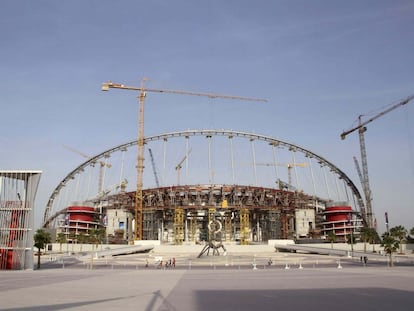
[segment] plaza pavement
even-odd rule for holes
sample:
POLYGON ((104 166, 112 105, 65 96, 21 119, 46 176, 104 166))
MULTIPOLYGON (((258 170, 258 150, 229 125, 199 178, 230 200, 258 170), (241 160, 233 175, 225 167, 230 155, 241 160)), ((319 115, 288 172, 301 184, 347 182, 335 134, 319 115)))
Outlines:
POLYGON ((13 271, 0 271, 0 310, 139 310, 150 311, 173 310, 188 311, 197 310, 203 311, 212 310, 333 310, 337 311, 354 310, 394 310, 411 310, 414 303, 414 265, 411 257, 398 260, 395 267, 389 268, 386 261, 371 260, 366 266, 356 258, 273 252, 249 252, 229 253, 225 256, 205 256, 197 259, 194 253, 175 253, 169 250, 108 258, 85 258, 81 260, 75 256, 54 257, 50 256, 43 256, 41 270, 13 271), (176 268, 157 268, 157 261, 160 257, 164 259, 176 258, 176 268), (268 265, 268 258, 272 258, 272 264, 268 265), (148 259, 149 267, 144 267, 148 259))

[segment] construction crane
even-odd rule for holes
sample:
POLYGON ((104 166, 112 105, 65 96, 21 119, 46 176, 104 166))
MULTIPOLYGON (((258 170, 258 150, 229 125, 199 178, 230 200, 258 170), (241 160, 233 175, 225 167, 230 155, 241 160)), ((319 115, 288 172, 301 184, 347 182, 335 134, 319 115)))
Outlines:
POLYGON ((177 165, 175 168, 175 169, 177 172, 177 185, 180 185, 180 177, 182 165, 183 163, 188 157, 191 152, 192 149, 190 148, 189 150, 179 163, 177 165))
POLYGON ((383 111, 372 117, 364 122, 362 122, 362 114, 358 118, 358 125, 346 131, 342 132, 340 136, 343 141, 348 134, 358 130, 359 134, 360 147, 362 166, 362 173, 363 189, 365 197, 366 203, 366 211, 365 220, 369 228, 374 228, 373 216, 372 203, 372 194, 370 189, 368 173, 368 168, 366 150, 364 132, 367 130, 366 125, 382 116, 391 111, 406 104, 414 98, 414 95, 413 95, 391 106, 387 109, 383 111))
POLYGON ((156 185, 159 189, 160 185, 156 169, 156 167, 153 155, 151 148, 148 149, 150 155, 152 167, 153 168, 153 172, 155 179, 156 185))
POLYGON ((137 186, 135 200, 135 240, 142 240, 143 236, 143 199, 142 195, 143 183, 144 157, 144 105, 146 94, 147 92, 164 93, 183 95, 199 96, 211 98, 218 98, 236 100, 263 102, 267 102, 267 100, 265 99, 223 95, 211 93, 200 93, 176 90, 145 88, 145 82, 149 79, 145 78, 141 80, 141 87, 127 86, 123 84, 115 83, 110 81, 102 84, 102 91, 109 91, 110 88, 135 91, 139 92, 138 102, 139 106, 138 113, 138 132, 137 145, 138 149, 137 160, 137 186))
MULTIPOLYGON (((98 195, 102 194, 103 190, 103 171, 105 167, 110 168, 111 168, 112 165, 111 164, 104 161, 99 161, 100 168, 99 170, 98 189, 98 195)), ((82 156, 87 159, 91 159, 92 157, 89 156, 76 149, 69 146, 64 145, 64 147, 82 156)))
MULTIPOLYGON (((355 166, 361 183, 362 187, 365 187, 364 180, 361 169, 360 168, 359 163, 355 155, 354 158, 353 156, 355 166)), ((364 192, 365 194, 365 189, 364 192)))
POLYGON ((291 170, 293 167, 306 167, 307 165, 307 163, 256 163, 256 165, 261 166, 282 166, 287 167, 288 171, 288 181, 289 185, 292 185, 292 181, 291 170))
MULTIPOLYGON (((360 167, 358 160, 356 156, 353 157, 355 166, 363 189, 364 195, 367 194, 369 194, 365 197, 371 197, 370 189, 365 189, 366 185, 364 181, 364 178, 361 170, 360 167)), ((362 211, 362 214, 365 215, 366 215, 366 211, 365 206, 362 211)))

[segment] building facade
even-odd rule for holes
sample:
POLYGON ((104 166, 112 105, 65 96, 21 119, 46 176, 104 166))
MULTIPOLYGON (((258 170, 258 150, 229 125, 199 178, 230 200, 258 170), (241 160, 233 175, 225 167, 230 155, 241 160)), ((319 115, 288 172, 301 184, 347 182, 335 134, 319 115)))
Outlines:
POLYGON ((16 270, 33 269, 34 205, 35 198, 42 171, 0 171, 0 270, 16 270))

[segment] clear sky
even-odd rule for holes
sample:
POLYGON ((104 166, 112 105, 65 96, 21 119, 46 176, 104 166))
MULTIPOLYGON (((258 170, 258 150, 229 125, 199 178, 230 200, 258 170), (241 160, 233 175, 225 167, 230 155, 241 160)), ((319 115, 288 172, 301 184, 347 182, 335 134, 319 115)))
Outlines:
MULTIPOLYGON (((414 2, 410 0, 367 0, 363 1, 321 0, 270 1, 266 0, 175 0, 116 0, 1 0, 0 5, 0 108, 0 169, 34 169, 43 171, 37 198, 36 226, 40 225, 47 199, 59 181, 84 160, 62 146, 67 145, 92 155, 135 138, 137 129, 136 95, 122 91, 100 92, 101 83, 109 80, 138 87, 143 76, 149 78, 148 87, 267 98, 267 104, 206 102, 196 106, 194 98, 163 94, 147 96, 145 132, 149 135, 191 128, 223 128, 269 135, 304 147, 328 159, 360 185, 352 157, 359 156, 358 133, 350 134, 344 142, 340 138, 341 132, 354 126, 360 114, 367 119, 414 93, 414 2)), ((414 227, 414 127, 411 121, 414 116, 414 101, 368 124, 366 139, 369 173, 374 200, 374 211, 380 230, 384 229, 384 212, 389 211, 390 226, 403 225, 408 229, 414 227)))

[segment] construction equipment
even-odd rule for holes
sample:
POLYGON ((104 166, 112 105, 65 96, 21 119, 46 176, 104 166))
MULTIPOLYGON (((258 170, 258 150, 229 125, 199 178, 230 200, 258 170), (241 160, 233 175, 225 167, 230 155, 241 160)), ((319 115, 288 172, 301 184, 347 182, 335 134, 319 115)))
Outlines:
MULTIPOLYGON (((364 183, 364 178, 357 158, 355 156, 353 157, 355 166, 362 186, 364 194, 366 197, 371 198, 371 190, 369 189, 365 189, 366 185, 365 181, 364 183)), ((365 222, 366 220, 366 207, 362 208, 364 209, 361 209, 361 213, 363 214, 365 222)))
POLYGON ((153 172, 156 184, 156 185, 159 189, 160 185, 157 172, 156 169, 155 163, 153 155, 151 148, 148 149, 150 155, 152 167, 153 168, 153 172))
MULTIPOLYGON (((362 171, 361 171, 359 163, 356 157, 355 156, 353 157, 355 166, 360 180, 361 184, 363 188, 365 187, 364 178, 362 174, 362 171)), ((364 191, 365 194, 365 189, 363 189, 364 191)))
POLYGON ((189 150, 179 163, 177 165, 175 168, 175 169, 177 172, 177 185, 180 185, 180 177, 182 165, 185 160, 188 159, 189 154, 190 154, 192 149, 190 148, 189 150))
POLYGON ((179 209, 178 207, 174 209, 174 239, 175 245, 182 245, 182 244, 184 240, 184 218, 185 212, 184 214, 184 209, 180 207, 179 209))
MULTIPOLYGON (((104 161, 99 161, 100 168, 99 170, 98 189, 98 195, 101 195, 103 192, 103 172, 105 167, 110 168, 113 166, 111 164, 104 161)), ((85 158, 90 159, 93 158, 83 153, 76 149, 69 146, 64 145, 64 147, 84 157, 85 158)))
POLYGON ((363 189, 365 197, 366 203, 366 215, 363 215, 367 224, 368 228, 374 228, 373 216, 372 205, 372 195, 369 183, 368 170, 366 150, 364 132, 368 129, 364 126, 373 121, 391 111, 406 104, 414 98, 414 95, 413 95, 391 106, 387 109, 379 113, 373 117, 362 123, 362 114, 358 118, 358 125, 346 131, 342 132, 340 136, 343 141, 347 135, 357 130, 359 133, 360 147, 362 166, 362 173, 363 189))
POLYGON ((256 165, 261 166, 282 166, 287 167, 288 171, 288 181, 289 185, 292 185, 292 181, 291 170, 293 167, 306 167, 307 165, 307 163, 256 163, 256 165))
POLYGON ((267 102, 266 99, 244 97, 223 95, 211 93, 200 93, 175 90, 159 89, 145 88, 145 82, 149 79, 145 78, 141 80, 141 87, 128 86, 110 81, 102 84, 102 91, 109 91, 110 88, 114 88, 126 90, 137 91, 139 92, 138 103, 139 103, 138 122, 138 133, 137 144, 138 148, 137 163, 137 186, 135 200, 135 240, 143 240, 143 205, 142 198, 144 161, 144 105, 146 94, 147 92, 164 93, 183 95, 199 96, 211 98, 218 98, 236 100, 263 102, 267 102))

